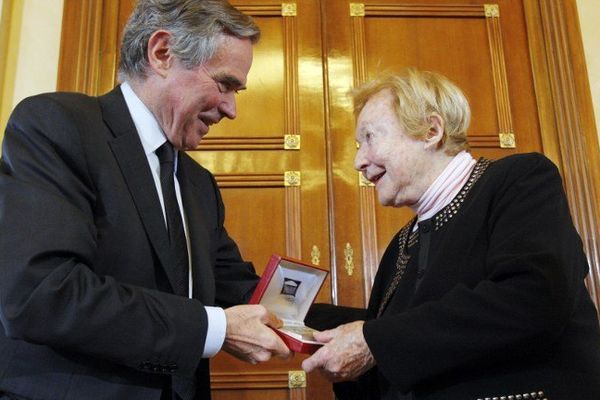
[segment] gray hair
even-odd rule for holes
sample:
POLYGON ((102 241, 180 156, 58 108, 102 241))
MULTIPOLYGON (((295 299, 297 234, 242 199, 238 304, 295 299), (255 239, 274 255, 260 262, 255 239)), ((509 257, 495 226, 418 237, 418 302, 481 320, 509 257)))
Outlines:
POLYGON ((120 53, 119 74, 119 80, 123 81, 129 78, 145 79, 149 65, 147 51, 148 43, 151 36, 156 30, 165 30, 171 34, 171 50, 175 57, 187 68, 193 68, 209 60, 216 52, 225 34, 242 39, 248 38, 252 43, 256 43, 260 37, 260 30, 251 17, 241 12, 232 6, 225 0, 139 0, 124 29, 120 53))

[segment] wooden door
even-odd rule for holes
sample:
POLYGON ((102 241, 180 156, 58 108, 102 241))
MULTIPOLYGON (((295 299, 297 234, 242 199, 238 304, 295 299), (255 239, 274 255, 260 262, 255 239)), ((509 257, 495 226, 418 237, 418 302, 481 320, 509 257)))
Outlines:
MULTIPOLYGON (((238 117, 233 121, 225 121, 213 128, 196 151, 189 152, 196 160, 214 173, 222 192, 227 211, 226 226, 238 243, 245 258, 253 261, 260 275, 272 252, 309 261, 320 266, 329 266, 329 238, 328 231, 324 123, 320 25, 317 0, 306 0, 296 3, 283 4, 261 1, 231 1, 242 11, 253 16, 262 31, 262 40, 255 46, 253 66, 248 78, 248 89, 238 96, 238 117)), ((214 400, 240 398, 242 390, 244 399, 282 399, 288 397, 289 371, 299 370, 303 356, 297 355, 289 362, 276 361, 263 365, 249 366, 222 352, 213 361, 211 371, 214 400)), ((308 376, 307 398, 332 398, 330 387, 316 373, 308 376)), ((329 282, 322 289, 320 301, 328 301, 329 282)))
MULTIPOLYGON (((367 0, 360 3, 347 0, 305 0, 281 3, 270 0, 230 0, 237 7, 255 18, 263 33, 248 80, 248 90, 238 96, 238 119, 215 126, 191 156, 215 173, 226 204, 226 226, 239 245, 244 257, 254 262, 259 274, 273 251, 330 267, 330 283, 321 290, 319 301, 358 306, 365 305, 379 260, 391 236, 412 216, 409 211, 380 207, 372 187, 361 181, 352 164, 355 153, 354 122, 347 90, 384 70, 396 71, 407 66, 442 72, 464 89, 474 112, 468 139, 475 155, 496 158, 516 152, 543 151, 559 165, 565 178, 569 200, 579 206, 574 208, 575 221, 583 237, 594 273, 589 288, 597 297, 598 249, 597 205, 588 201, 595 196, 600 168, 595 130, 589 126, 589 118, 579 119, 580 110, 589 110, 591 102, 582 92, 577 60, 563 54, 578 46, 573 34, 573 18, 572 0, 562 2, 499 0, 486 4, 480 0, 367 0)), ((119 36, 135 0, 65 0, 58 89, 98 94, 108 91, 115 83, 119 36)), ((213 360, 211 377, 214 399, 332 399, 331 387, 316 374, 307 376, 306 393, 287 390, 304 357, 298 355, 291 361, 250 366, 223 354, 213 360)))

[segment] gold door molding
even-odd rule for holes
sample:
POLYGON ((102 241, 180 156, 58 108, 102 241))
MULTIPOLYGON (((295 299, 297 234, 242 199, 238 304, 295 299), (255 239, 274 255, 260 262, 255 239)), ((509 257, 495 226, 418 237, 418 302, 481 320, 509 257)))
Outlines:
POLYGON ((470 146, 477 148, 480 139, 488 148, 492 142, 498 147, 513 148, 515 140, 512 121, 511 110, 500 22, 500 8, 498 4, 467 5, 453 4, 426 5, 414 4, 393 4, 351 3, 349 11, 352 22, 352 38, 354 77, 355 86, 364 82, 367 78, 365 31, 365 18, 372 17, 396 17, 413 18, 417 17, 444 18, 460 18, 481 19, 485 21, 492 69, 491 73, 494 84, 499 131, 496 135, 469 137, 470 146))

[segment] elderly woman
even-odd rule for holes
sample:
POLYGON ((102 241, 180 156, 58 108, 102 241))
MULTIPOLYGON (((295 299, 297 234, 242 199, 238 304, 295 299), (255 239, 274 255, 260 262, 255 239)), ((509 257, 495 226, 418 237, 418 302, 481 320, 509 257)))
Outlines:
POLYGON ((334 385, 339 399, 348 399, 600 399, 600 336, 597 314, 583 281, 589 269, 579 237, 573 226, 560 176, 554 165, 541 154, 519 154, 496 161, 474 159, 468 151, 466 132, 471 118, 468 103, 461 91, 444 77, 434 73, 411 70, 404 75, 387 77, 364 84, 353 93, 357 116, 356 139, 360 145, 354 165, 375 185, 380 203, 387 206, 411 208, 417 216, 395 235, 382 258, 367 311, 315 304, 306 321, 320 329, 331 327, 332 321, 351 322, 314 335, 326 344, 302 364, 306 371, 320 369, 332 382, 353 381, 334 385))

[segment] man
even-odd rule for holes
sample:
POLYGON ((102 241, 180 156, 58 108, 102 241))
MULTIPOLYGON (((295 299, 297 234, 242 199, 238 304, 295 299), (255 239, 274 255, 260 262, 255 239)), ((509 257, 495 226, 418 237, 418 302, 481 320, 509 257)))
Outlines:
POLYGON ((403 74, 386 76, 366 83, 354 91, 354 106, 357 117, 355 168, 374 184, 380 204, 392 207, 410 207, 416 216, 394 236, 381 259, 366 310, 315 305, 305 321, 316 328, 340 327, 313 335, 326 344, 302 363, 305 371, 321 370, 335 385, 338 400, 473 400, 477 399, 532 400, 600 399, 600 332, 597 314, 584 282, 589 267, 579 237, 573 225, 558 169, 541 154, 516 154, 493 162, 484 158, 474 159, 468 151, 467 133, 471 112, 463 92, 445 77, 435 73, 411 70, 403 74))
POLYGON ((224 208, 214 177, 182 151, 195 148, 213 123, 236 116, 235 93, 244 89, 252 58, 252 47, 261 34, 251 19, 222 0, 140 0, 126 26, 121 51, 120 77, 124 84, 98 99, 79 94, 55 93, 28 98, 15 108, 7 125, 0 168, 0 351, 0 399, 210 399, 208 358, 222 349, 250 363, 266 361, 272 356, 288 357, 290 352, 269 326, 278 326, 279 320, 259 305, 240 305, 249 298, 258 280, 251 265, 242 261, 237 247, 224 228, 224 208))

